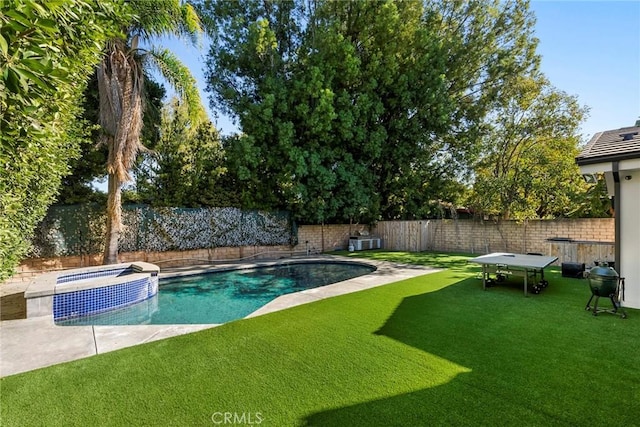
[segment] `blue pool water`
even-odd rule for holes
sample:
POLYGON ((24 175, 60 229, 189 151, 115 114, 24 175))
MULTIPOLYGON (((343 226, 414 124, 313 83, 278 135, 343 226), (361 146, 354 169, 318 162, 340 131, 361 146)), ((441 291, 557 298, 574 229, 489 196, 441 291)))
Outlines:
POLYGON ((200 324, 223 323, 244 317, 281 295, 330 284, 367 274, 375 270, 374 267, 355 264, 326 263, 300 263, 269 267, 262 267, 249 270, 236 270, 160 280, 158 295, 149 299, 121 309, 100 314, 56 321, 57 325, 122 325, 145 324, 200 324))

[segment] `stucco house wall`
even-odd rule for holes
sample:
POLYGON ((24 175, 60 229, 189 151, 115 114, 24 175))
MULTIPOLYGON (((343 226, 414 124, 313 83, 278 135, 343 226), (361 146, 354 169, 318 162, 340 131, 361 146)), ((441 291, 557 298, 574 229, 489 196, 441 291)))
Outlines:
POLYGON ((638 122, 637 126, 602 132, 595 135, 576 160, 581 169, 581 173, 588 176, 594 174, 604 174, 609 195, 614 198, 616 237, 616 269, 620 275, 625 278, 626 286, 622 305, 626 307, 640 308, 640 127, 638 122))

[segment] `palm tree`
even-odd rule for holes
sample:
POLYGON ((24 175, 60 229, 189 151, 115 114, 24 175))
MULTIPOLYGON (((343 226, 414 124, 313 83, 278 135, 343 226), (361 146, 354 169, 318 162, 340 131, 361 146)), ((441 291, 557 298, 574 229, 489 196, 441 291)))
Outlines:
POLYGON ((108 149, 107 171, 108 175, 107 230, 103 263, 108 264, 117 263, 118 241, 122 230, 121 211, 121 191, 123 184, 131 180, 130 173, 138 154, 145 149, 141 142, 142 117, 144 112, 143 83, 145 68, 156 68, 190 108, 191 125, 195 125, 206 117, 194 79, 186 66, 184 66, 170 50, 154 47, 143 49, 138 45, 140 40, 150 43, 154 38, 166 35, 187 36, 188 40, 195 45, 202 30, 198 16, 192 6, 179 0, 129 0, 127 3, 135 17, 130 27, 125 30, 126 37, 113 39, 108 42, 105 54, 97 72, 100 103, 100 114, 99 121, 103 131, 102 138, 108 149))

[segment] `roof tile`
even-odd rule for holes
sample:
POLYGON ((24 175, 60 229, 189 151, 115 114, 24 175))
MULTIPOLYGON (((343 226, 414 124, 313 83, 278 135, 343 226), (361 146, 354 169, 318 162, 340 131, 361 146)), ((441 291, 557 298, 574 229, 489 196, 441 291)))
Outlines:
POLYGON ((632 158, 640 158, 640 127, 636 126, 622 128, 596 133, 582 151, 576 158, 578 164, 596 163, 598 160, 609 161, 632 158), (624 136, 630 134, 631 138, 625 141, 624 136))

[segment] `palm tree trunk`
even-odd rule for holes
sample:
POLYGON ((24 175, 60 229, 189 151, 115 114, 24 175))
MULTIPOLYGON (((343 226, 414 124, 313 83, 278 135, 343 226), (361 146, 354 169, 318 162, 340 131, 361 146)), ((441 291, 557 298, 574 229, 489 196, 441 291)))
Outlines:
POLYGON ((105 251, 103 257, 103 264, 113 264, 118 263, 118 243, 121 230, 121 185, 118 181, 117 177, 115 173, 109 173, 108 178, 107 222, 107 226, 105 247, 105 251))
POLYGON ((143 147, 140 141, 143 111, 142 94, 143 75, 140 66, 132 53, 122 41, 115 40, 98 70, 98 78, 100 98, 100 120, 104 133, 103 137, 109 151, 107 163, 108 180, 107 225, 103 263, 108 264, 118 263, 118 241, 122 229, 121 218, 121 186, 131 179, 129 173, 135 162, 137 154, 143 147))
MULTIPOLYGON (((103 130, 103 139, 109 150, 107 165, 108 178, 107 226, 103 259, 104 264, 118 263, 118 241, 122 230, 121 217, 121 186, 131 180, 130 172, 134 166, 138 153, 145 148, 140 140, 142 127, 143 109, 143 89, 144 79, 142 53, 138 46, 138 31, 142 28, 147 35, 158 36, 170 33, 190 35, 194 36, 202 31, 199 19, 194 8, 186 2, 161 2, 157 16, 144 16, 145 20, 134 19, 133 26, 125 39, 116 37, 108 42, 104 57, 97 71, 100 106, 99 122, 103 130)), ((194 79, 185 67, 161 49, 156 55, 156 62, 165 65, 169 64, 167 69, 159 66, 160 71, 172 77, 168 80, 178 86, 193 106, 195 100, 198 106, 193 125, 204 116, 194 79)), ((148 12, 146 6, 139 11, 148 12)))

